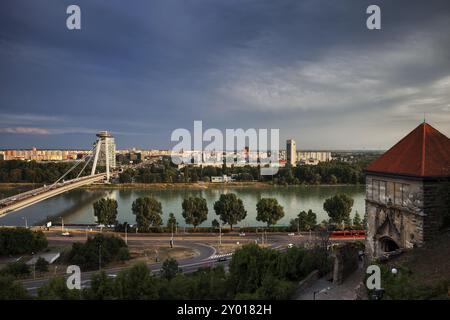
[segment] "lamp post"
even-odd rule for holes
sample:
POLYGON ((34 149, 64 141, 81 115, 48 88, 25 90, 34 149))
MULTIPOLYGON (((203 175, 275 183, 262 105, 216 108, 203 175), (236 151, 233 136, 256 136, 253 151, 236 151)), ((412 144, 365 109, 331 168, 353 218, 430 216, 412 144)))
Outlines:
POLYGON ((27 217, 25 216, 21 218, 24 219, 25 223, 25 228, 28 229, 27 217))
POLYGON ((128 244, 127 241, 127 225, 129 224, 125 223, 125 243, 128 244))

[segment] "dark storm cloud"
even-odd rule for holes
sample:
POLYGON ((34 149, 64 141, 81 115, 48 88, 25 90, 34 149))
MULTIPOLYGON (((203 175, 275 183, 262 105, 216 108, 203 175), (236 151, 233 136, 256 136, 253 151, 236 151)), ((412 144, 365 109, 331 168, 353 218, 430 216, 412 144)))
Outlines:
POLYGON ((300 148, 385 148, 417 124, 426 112, 431 123, 448 134, 450 127, 450 50, 450 3, 446 1, 355 1, 243 0, 237 1, 198 0, 120 1, 76 0, 82 11, 82 31, 70 31, 65 28, 66 7, 75 2, 56 0, 7 0, 0 2, 0 147, 84 147, 89 145, 96 130, 106 129, 114 131, 120 147, 169 147, 171 130, 180 127, 192 128, 192 120, 204 120, 204 127, 231 128, 281 128, 281 138, 296 137, 300 148), (365 26, 366 9, 369 4, 379 4, 382 10, 382 31, 368 31, 365 26))

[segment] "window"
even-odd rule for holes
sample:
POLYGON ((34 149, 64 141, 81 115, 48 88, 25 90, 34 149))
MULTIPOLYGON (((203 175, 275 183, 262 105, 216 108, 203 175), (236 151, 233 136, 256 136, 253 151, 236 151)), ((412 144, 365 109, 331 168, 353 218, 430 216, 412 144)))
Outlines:
POLYGON ((408 202, 409 192, 409 185, 407 184, 402 184, 402 206, 407 206, 408 202))
POLYGON ((402 195, 402 184, 400 183, 395 183, 395 185, 394 204, 400 206, 403 204, 402 195))
POLYGON ((373 200, 375 201, 379 201, 379 180, 373 180, 373 188, 372 186, 373 194, 373 200))
POLYGON ((391 204, 394 204, 395 194, 395 186, 394 182, 387 182, 387 188, 386 195, 387 199, 386 202, 388 203, 390 200, 391 204))
POLYGON ((379 181, 379 201, 382 203, 387 203, 386 190, 386 181, 379 181))

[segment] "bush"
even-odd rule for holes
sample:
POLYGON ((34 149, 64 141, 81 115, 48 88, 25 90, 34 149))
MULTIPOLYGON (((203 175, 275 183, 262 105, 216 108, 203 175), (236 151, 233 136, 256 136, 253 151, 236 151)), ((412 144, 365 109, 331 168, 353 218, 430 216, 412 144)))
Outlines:
POLYGON ((28 276, 30 273, 30 269, 28 265, 21 261, 17 262, 9 263, 0 271, 0 275, 11 276, 17 278, 28 276))
POLYGON ((42 272, 46 272, 48 271, 48 267, 49 265, 48 261, 41 257, 39 257, 35 264, 35 267, 36 271, 42 272))
POLYGON ((42 231, 32 231, 28 229, 22 228, 0 228, 0 255, 9 255, 31 253, 40 251, 46 248, 48 244, 46 237, 42 231))
POLYGON ((123 239, 113 236, 109 236, 101 234, 97 234, 92 238, 90 237, 84 244, 80 243, 75 243, 72 245, 72 249, 69 254, 69 262, 77 265, 84 270, 90 270, 99 268, 100 259, 103 266, 113 261, 128 259, 129 255, 128 249, 123 239), (99 253, 101 253, 101 257, 99 257, 99 253))
POLYGON ((25 288, 19 283, 15 282, 13 277, 9 276, 0 276, 0 300, 13 300, 30 299, 30 297, 27 292, 25 288))

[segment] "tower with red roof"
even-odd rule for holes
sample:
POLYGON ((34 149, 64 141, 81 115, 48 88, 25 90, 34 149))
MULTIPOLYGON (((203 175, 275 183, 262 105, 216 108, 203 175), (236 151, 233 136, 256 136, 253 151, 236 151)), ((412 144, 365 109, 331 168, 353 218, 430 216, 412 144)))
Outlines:
POLYGON ((366 198, 367 238, 366 249, 370 258, 378 258, 393 255, 403 250, 420 246, 436 234, 442 225, 444 213, 449 209, 445 207, 445 196, 449 197, 446 187, 449 181, 450 173, 450 139, 429 124, 424 122, 407 135, 366 168, 366 198))

